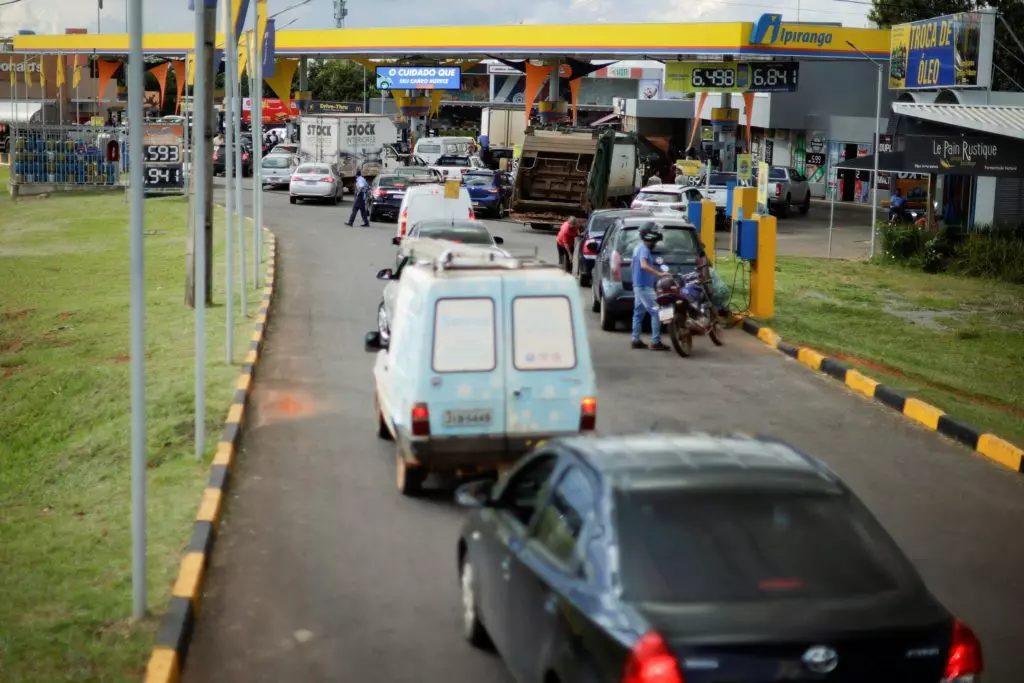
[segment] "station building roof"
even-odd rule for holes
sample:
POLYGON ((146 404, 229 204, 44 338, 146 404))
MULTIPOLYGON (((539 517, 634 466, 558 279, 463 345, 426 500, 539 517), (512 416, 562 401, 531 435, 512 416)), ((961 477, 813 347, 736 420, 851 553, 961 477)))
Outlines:
MULTIPOLYGON (((728 55, 736 59, 864 59, 848 42, 873 58, 888 59, 890 44, 889 30, 802 23, 778 22, 769 30, 756 30, 753 22, 707 23, 473 26, 445 27, 357 28, 321 30, 280 30, 276 36, 276 54, 282 56, 325 56, 372 58, 531 58, 569 56, 579 59, 638 58, 702 58, 719 60, 728 55)), ((128 34, 56 35, 17 35, 13 40, 14 53, 46 53, 120 55, 129 53, 128 34)), ((184 54, 195 47, 192 33, 145 34, 142 47, 150 55, 174 56, 184 54)))

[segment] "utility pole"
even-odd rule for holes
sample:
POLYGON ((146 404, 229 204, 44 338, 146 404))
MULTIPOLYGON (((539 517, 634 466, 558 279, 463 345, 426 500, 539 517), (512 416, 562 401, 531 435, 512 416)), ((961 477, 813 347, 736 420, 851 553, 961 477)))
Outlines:
POLYGON ((346 6, 346 0, 334 0, 334 16, 336 28, 344 28, 345 20, 348 13, 346 6))
POLYGON ((201 6, 195 9, 204 13, 203 40, 205 47, 202 63, 195 59, 196 78, 198 82, 198 70, 203 69, 207 86, 200 100, 194 90, 192 99, 193 119, 198 125, 199 119, 195 114, 200 106, 207 114, 202 131, 193 126, 193 169, 197 169, 196 159, 201 153, 206 162, 202 179, 194 172, 190 179, 192 201, 202 201, 199 211, 191 211, 187 247, 186 284, 186 305, 194 308, 196 301, 196 270, 197 264, 195 244, 198 217, 202 217, 205 252, 203 281, 205 293, 204 300, 206 305, 212 305, 213 263, 213 175, 212 171, 213 133, 217 118, 213 116, 214 75, 213 71, 215 42, 217 29, 216 0, 196 0, 201 6), (198 182, 203 182, 205 189, 201 194, 196 192, 198 182))

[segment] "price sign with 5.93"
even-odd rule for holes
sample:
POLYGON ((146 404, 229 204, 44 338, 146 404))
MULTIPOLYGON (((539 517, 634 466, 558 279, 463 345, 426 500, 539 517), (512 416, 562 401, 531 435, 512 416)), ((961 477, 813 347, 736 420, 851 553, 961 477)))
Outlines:
POLYGON ((144 158, 146 162, 155 163, 177 163, 181 161, 180 154, 180 148, 178 145, 156 144, 149 144, 144 146, 144 158))

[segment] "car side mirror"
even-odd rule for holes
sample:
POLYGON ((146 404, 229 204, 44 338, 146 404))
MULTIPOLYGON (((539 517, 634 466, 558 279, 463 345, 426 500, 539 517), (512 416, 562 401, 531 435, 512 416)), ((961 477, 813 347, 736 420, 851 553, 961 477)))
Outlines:
POLYGON ((480 508, 494 506, 494 501, 492 495, 494 484, 493 480, 486 479, 468 482, 457 488, 455 492, 455 501, 459 506, 467 508, 480 508))
POLYGON ((385 268, 378 271, 375 277, 380 280, 391 280, 393 277, 393 270, 389 268, 385 268))
POLYGON ((387 348, 387 344, 383 341, 379 331, 373 331, 366 334, 364 344, 365 351, 370 352, 376 352, 387 348))
POLYGON ((401 242, 401 238, 397 236, 393 236, 391 241, 394 246, 400 246, 401 242))
POLYGON ((585 242, 585 246, 588 250, 595 251, 599 248, 599 244, 598 240, 594 239, 590 239, 585 242))
POLYGON ((496 245, 502 245, 504 244, 504 240, 502 237, 498 236, 493 236, 493 240, 496 245))

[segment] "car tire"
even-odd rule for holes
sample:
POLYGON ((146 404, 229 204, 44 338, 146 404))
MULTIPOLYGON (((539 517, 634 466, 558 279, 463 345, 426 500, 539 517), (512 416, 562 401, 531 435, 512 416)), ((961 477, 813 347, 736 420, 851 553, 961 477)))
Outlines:
POLYGON ((386 441, 392 441, 393 437, 389 429, 381 408, 378 396, 375 391, 374 406, 377 417, 378 426, 377 427, 377 437, 386 441))
POLYGON ((799 208, 799 212, 803 215, 807 215, 809 211, 811 204, 811 199, 809 191, 804 200, 801 204, 799 208))
POLYGON ((463 559, 460 568, 460 579, 462 610, 462 630, 464 639, 473 646, 482 649, 489 649, 492 644, 479 615, 477 595, 477 582, 475 568, 467 554, 463 559))
POLYGON ((333 199, 333 202, 335 206, 339 205, 341 202, 341 197, 340 192, 336 192, 333 199))
POLYGON ((592 312, 596 313, 600 313, 600 301, 599 301, 597 288, 592 285, 591 288, 591 308, 592 312))
POLYGON ((602 295, 600 299, 600 328, 604 331, 615 331, 616 327, 616 321, 608 309, 607 299, 602 295))
POLYGON ((297 198, 293 196, 290 196, 289 199, 290 204, 294 205, 295 204, 297 203, 297 198))
POLYGON ((371 222, 377 222, 378 218, 374 211, 371 209, 368 213, 370 223, 371 222))
POLYGON ((396 484, 399 491, 403 496, 412 497, 416 497, 421 493, 424 482, 426 478, 426 473, 423 469, 409 464, 404 457, 400 447, 396 447, 396 484))
POLYGON ((580 287, 587 287, 591 285, 592 276, 588 273, 586 273, 584 268, 581 268, 579 277, 580 287))
POLYGON ((789 218, 791 211, 791 196, 788 194, 779 209, 779 218, 789 218))

